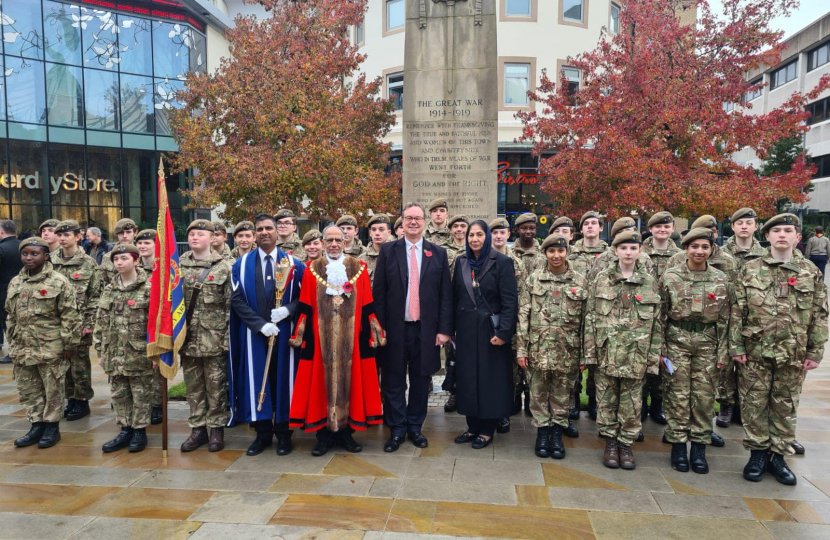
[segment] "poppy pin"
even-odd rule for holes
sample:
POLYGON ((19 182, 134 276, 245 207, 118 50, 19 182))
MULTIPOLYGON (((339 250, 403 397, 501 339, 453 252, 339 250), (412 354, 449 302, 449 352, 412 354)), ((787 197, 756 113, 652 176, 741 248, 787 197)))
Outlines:
POLYGON ((709 300, 710 300, 714 301, 716 297, 714 293, 710 292, 708 295, 709 300))
POLYGON ((639 302, 643 299, 641 295, 635 295, 635 299, 639 302))
POLYGON ((796 285, 796 278, 794 277, 790 277, 788 280, 788 285, 792 286, 796 285))
POLYGON ((577 292, 576 288, 572 288, 571 290, 572 294, 576 294, 577 292))
POLYGON ((44 289, 40 290, 40 296, 45 296, 47 293, 48 292, 44 289))
POLYGON ((427 250, 424 251, 425 256, 430 257, 432 257, 433 253, 431 252, 433 251, 427 250))
POLYGON ((131 299, 127 301, 127 303, 130 307, 131 306, 135 305, 135 300, 134 300, 131 299))
POLYGON ((212 281, 216 278, 212 275, 209 275, 207 279, 210 281, 212 281))
POLYGON ((347 294, 348 294, 354 291, 353 286, 350 282, 346 282, 342 287, 343 292, 347 294))
POLYGON ((73 273, 72 276, 75 279, 77 279, 81 276, 77 273, 73 273))

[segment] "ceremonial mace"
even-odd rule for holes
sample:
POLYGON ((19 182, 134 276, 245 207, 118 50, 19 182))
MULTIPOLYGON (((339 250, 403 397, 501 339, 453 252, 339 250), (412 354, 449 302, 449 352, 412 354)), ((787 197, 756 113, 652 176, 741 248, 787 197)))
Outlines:
MULTIPOLYGON (((276 268, 274 277, 275 283, 276 307, 280 307, 288 280, 292 267, 288 258, 284 257, 276 268)), ((265 392, 272 354, 275 342, 277 336, 271 336, 270 335, 262 386, 258 399, 257 411, 261 411, 265 396, 265 392)))

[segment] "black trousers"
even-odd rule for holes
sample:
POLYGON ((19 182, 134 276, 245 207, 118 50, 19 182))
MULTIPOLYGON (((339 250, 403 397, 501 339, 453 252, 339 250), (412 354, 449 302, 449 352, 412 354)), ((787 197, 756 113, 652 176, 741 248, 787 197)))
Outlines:
POLYGON ((335 444, 344 441, 347 437, 355 432, 355 430, 349 426, 348 427, 337 432, 333 432, 326 427, 321 429, 316 432, 316 439, 320 442, 325 442, 331 444, 335 444))
POLYGON ((277 436, 284 435, 288 435, 289 437, 293 434, 293 430, 290 430, 288 422, 274 423, 270 420, 264 420, 253 422, 249 425, 255 429, 258 438, 271 438, 272 434, 277 436))
POLYGON ((481 419, 477 417, 468 416, 466 417, 468 428, 468 432, 472 434, 482 435, 488 437, 493 437, 498 423, 498 419, 481 419))
POLYGON ((420 328, 420 322, 406 322, 403 349, 404 370, 399 373, 394 373, 384 370, 382 381, 382 389, 386 399, 384 410, 385 422, 390 427, 392 436, 403 436, 407 433, 420 432, 428 411, 428 396, 432 381, 431 375, 422 375, 413 373, 413 366, 420 362, 421 351, 420 328), (409 378, 409 395, 408 404, 406 397, 407 384, 406 379, 408 372, 409 378))
POLYGON ((828 261, 828 255, 811 255, 809 260, 815 264, 821 272, 823 277, 825 276, 825 272, 828 261))

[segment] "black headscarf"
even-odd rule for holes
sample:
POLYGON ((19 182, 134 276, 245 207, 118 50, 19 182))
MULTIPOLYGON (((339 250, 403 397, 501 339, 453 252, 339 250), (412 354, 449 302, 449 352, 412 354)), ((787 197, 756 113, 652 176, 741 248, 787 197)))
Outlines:
POLYGON ((482 220, 476 220, 468 227, 468 235, 473 226, 477 225, 481 227, 485 233, 485 238, 484 243, 479 253, 479 257, 476 258, 473 251, 470 247, 468 241, 466 245, 466 256, 469 264, 473 272, 479 273, 481 268, 488 257, 491 250, 491 242, 492 244, 491 232, 487 223, 482 220))

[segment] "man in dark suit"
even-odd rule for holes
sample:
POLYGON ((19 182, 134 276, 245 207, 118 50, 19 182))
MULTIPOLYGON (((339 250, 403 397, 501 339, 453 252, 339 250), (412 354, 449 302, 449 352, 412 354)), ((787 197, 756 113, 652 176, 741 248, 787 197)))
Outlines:
POLYGON ((428 398, 433 374, 440 369, 440 347, 449 343, 452 326, 452 294, 450 274, 446 250, 423 239, 426 217, 425 207, 418 203, 407 203, 403 213, 404 238, 382 245, 374 273, 373 292, 376 314, 387 335, 387 346, 379 349, 378 357, 382 372, 382 390, 386 400, 384 410, 385 420, 392 433, 384 447, 385 452, 396 452, 407 434, 416 447, 425 448, 429 443, 420 430, 427 414, 428 398), (409 402, 406 403, 407 373, 410 381, 409 402))
MULTIPOLYGON (((7 314, 4 308, 7 295, 8 286, 10 282, 20 271, 22 267, 21 257, 19 251, 20 240, 17 239, 17 223, 11 220, 4 220, 0 222, 0 348, 2 348, 4 335, 6 329, 5 325, 7 314)), ((0 363, 9 365, 12 361, 8 355, 0 359, 0 363)))

